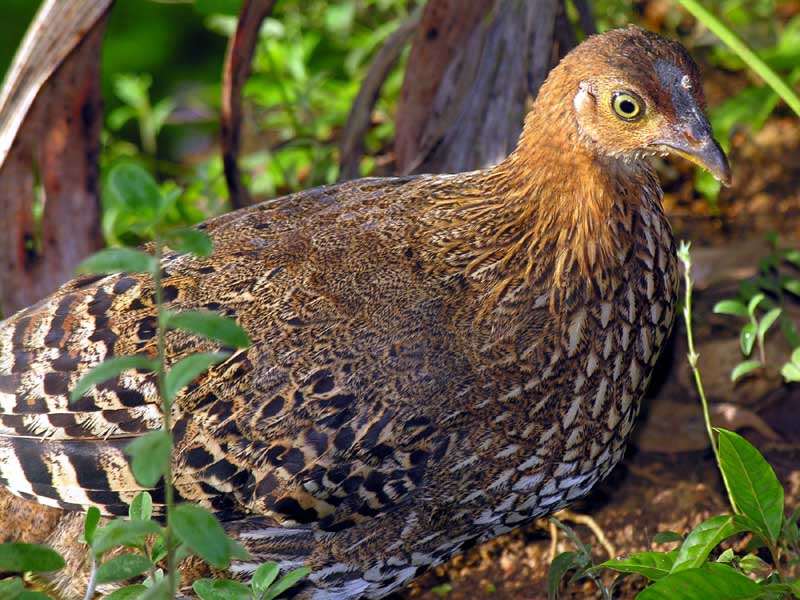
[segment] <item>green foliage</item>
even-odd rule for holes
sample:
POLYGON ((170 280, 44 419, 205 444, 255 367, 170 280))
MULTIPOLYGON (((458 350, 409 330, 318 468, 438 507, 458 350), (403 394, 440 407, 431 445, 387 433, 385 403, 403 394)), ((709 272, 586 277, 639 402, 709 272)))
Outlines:
POLYGON ((278 580, 279 569, 276 563, 264 563, 255 571, 250 587, 234 581, 226 580, 200 579, 194 582, 193 589, 201 600, 272 600, 298 583, 310 573, 310 569, 302 568, 291 571, 278 580))
MULTIPOLYGON (((759 274, 755 279, 741 282, 739 298, 720 301, 712 308, 715 313, 745 319, 740 332, 740 346, 744 360, 733 369, 730 378, 734 381, 746 375, 753 374, 768 367, 765 339, 768 332, 777 323, 787 342, 795 349, 800 348, 800 336, 796 324, 785 309, 787 303, 796 303, 800 293, 800 278, 796 276, 800 263, 800 251, 793 248, 782 247, 774 234, 769 234, 768 238, 771 244, 771 252, 759 261, 759 274), (754 349, 758 348, 758 357, 750 358, 754 349)), ((788 382, 800 380, 800 370, 795 370, 800 363, 800 355, 795 350, 790 361, 783 365, 781 372, 788 382)))

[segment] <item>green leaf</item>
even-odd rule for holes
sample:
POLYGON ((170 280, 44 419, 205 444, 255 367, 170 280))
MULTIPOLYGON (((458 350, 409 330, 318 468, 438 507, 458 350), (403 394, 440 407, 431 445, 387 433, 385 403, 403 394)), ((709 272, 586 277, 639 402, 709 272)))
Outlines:
POLYGON ((785 363, 780 372, 787 382, 800 382, 800 366, 794 363, 785 363))
POLYGON ((189 504, 180 504, 174 509, 173 522, 175 535, 191 549, 198 556, 216 568, 227 568, 230 561, 230 548, 227 537, 222 527, 213 515, 208 511, 200 506, 189 504))
POLYGON ((800 346, 798 346, 798 347, 794 349, 791 355, 791 361, 797 365, 800 365, 800 346))
POLYGON ((742 353, 746 356, 750 356, 756 337, 756 326, 752 323, 747 323, 742 328, 740 336, 740 342, 742 353))
POLYGON ((124 204, 129 211, 136 215, 140 220, 152 225, 156 225, 156 217, 161 206, 162 198, 158 185, 150 174, 145 169, 133 163, 123 163, 113 167, 108 174, 107 185, 108 191, 124 204))
POLYGON ((716 560, 716 562, 725 563, 731 563, 736 556, 734 552, 731 548, 727 548, 722 552, 716 560))
POLYGON ((547 591, 549 600, 554 600, 558 598, 560 585, 563 579, 569 571, 579 566, 578 552, 562 552, 553 559, 547 573, 547 591))
POLYGON ((701 523, 689 533, 678 550, 671 572, 675 572, 699 567, 705 563, 711 551, 724 540, 740 532, 749 530, 747 525, 735 515, 718 515, 701 523))
POLYGON ((132 457, 131 468, 138 483, 147 488, 153 488, 162 476, 171 457, 172 449, 171 437, 162 430, 149 432, 137 438, 125 447, 125 453, 132 457))
POLYGON ((270 587, 266 594, 264 595, 263 600, 272 600, 287 590, 288 590, 297 584, 311 572, 311 568, 303 567, 289 572, 270 587))
POLYGON ((80 263, 76 269, 76 273, 106 274, 119 273, 153 273, 158 266, 155 258, 146 252, 130 248, 106 248, 90 256, 80 263))
POLYGON ((11 600, 16 600, 21 592, 22 593, 24 587, 22 579, 18 577, 8 579, 0 580, 0 598, 11 600))
POLYGON ((171 403, 179 391, 198 377, 212 366, 225 360, 231 355, 226 352, 204 352, 189 355, 179 361, 172 366, 167 373, 165 381, 165 389, 164 394, 167 401, 171 403))
POLYGON ((118 375, 125 370, 134 369, 152 371, 158 368, 156 361, 147 358, 143 356, 121 356, 108 359, 98 364, 84 375, 76 384, 70 396, 70 401, 75 402, 88 392, 92 386, 99 384, 112 378, 118 375))
POLYGON ((213 244, 211 239, 205 232, 194 229, 184 229, 170 233, 166 236, 165 241, 168 246, 179 253, 190 253, 198 256, 205 257, 211 255, 213 248, 213 244))
POLYGON ((613 559, 602 563, 594 568, 608 568, 625 573, 632 573, 641 575, 652 581, 655 581, 669 574, 679 551, 675 550, 666 553, 658 552, 647 552, 633 553, 624 559, 613 559))
POLYGON ((135 496, 129 507, 129 518, 132 520, 142 520, 146 521, 151 519, 152 513, 152 509, 153 505, 151 496, 148 492, 144 491, 135 496))
POLYGON ((101 584, 122 581, 135 577, 148 570, 153 566, 149 559, 139 554, 127 553, 123 553, 101 564, 97 573, 97 583, 101 584))
POLYGON ((83 540, 88 544, 92 543, 101 515, 99 510, 97 507, 91 506, 87 511, 84 523, 84 529, 83 540))
POLYGON ((116 590, 105 597, 105 600, 138 600, 144 592, 145 592, 149 589, 141 584, 135 584, 116 590))
POLYGON ((763 293, 758 293, 750 299, 748 303, 747 310, 749 316, 754 316, 756 308, 760 305, 760 303, 764 300, 765 296, 763 293))
POLYGON ((636 596, 636 600, 752 600, 760 594, 760 587, 756 583, 726 564, 714 563, 708 563, 699 568, 693 568, 674 572, 662 578, 636 596))
POLYGON ((774 308, 765 314, 759 322, 758 327, 758 336, 763 339, 766 333, 772 326, 782 313, 782 309, 778 308, 774 308))
POLYGON ((278 576, 280 571, 279 566, 273 562, 268 562, 259 566, 253 574, 252 583, 253 590, 258 594, 265 592, 278 576))
POLYGON ((16 600, 52 600, 49 596, 43 593, 34 591, 24 590, 16 597, 16 600))
POLYGON ((172 600, 172 595, 169 589, 169 583, 167 579, 162 579, 139 596, 137 600, 172 600))
POLYGON ((759 360, 748 360, 740 363, 732 370, 730 378, 731 378, 731 381, 736 381, 743 376, 756 370, 762 366, 759 360))
POLYGON ((800 296, 800 280, 795 279, 791 279, 784 282, 783 285, 784 289, 797 296, 800 296))
POLYGON ((192 586, 193 589, 201 600, 250 600, 251 596, 249 588, 242 584, 231 580, 200 579, 195 581, 192 586))
POLYGON ((722 314, 745 317, 749 316, 747 308, 743 303, 736 300, 724 300, 717 303, 713 308, 713 312, 716 314, 722 314))
POLYGON ((785 259, 794 265, 800 267, 800 250, 787 250, 784 256, 785 259))
POLYGON ((672 531, 657 532, 653 538, 653 543, 657 544, 661 544, 675 542, 683 542, 683 536, 676 532, 672 531))
POLYGON ((95 534, 91 547, 94 554, 99 557, 107 551, 120 546, 135 547, 141 546, 148 535, 160 532, 160 526, 155 521, 129 521, 117 519, 98 529, 95 534))
POLYGON ((740 511, 754 521, 759 526, 759 530, 773 545, 778 541, 783 521, 784 491, 772 468, 757 449, 740 435, 723 429, 719 429, 719 443, 720 465, 728 482, 733 500, 740 511))
POLYGON ((65 566, 65 561, 56 551, 48 547, 39 544, 15 543, 0 544, 0 571, 17 573, 30 572, 35 573, 57 571, 65 566))
POLYGON ((249 346, 251 342, 246 331, 230 318, 208 311, 185 311, 177 313, 171 313, 167 321, 167 326, 173 329, 181 329, 218 341, 226 346, 236 348, 244 348, 249 346))

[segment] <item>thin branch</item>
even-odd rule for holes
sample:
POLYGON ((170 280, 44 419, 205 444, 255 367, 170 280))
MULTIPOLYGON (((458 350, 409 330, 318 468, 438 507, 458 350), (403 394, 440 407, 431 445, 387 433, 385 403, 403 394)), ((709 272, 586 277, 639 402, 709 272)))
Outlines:
POLYGON ((346 180, 358 177, 360 161, 364 151, 363 140, 371 122, 372 113, 383 85, 402 54, 403 49, 415 31, 421 19, 423 5, 419 5, 397 29, 387 39, 374 58, 349 113, 340 144, 340 180, 346 180))
POLYGON ((275 0, 244 0, 236 30, 231 38, 227 49, 223 73, 223 82, 221 106, 221 140, 224 168, 232 208, 240 208, 250 203, 249 193, 242 182, 238 164, 242 114, 242 90, 251 70, 252 57, 257 43, 260 26, 275 4, 275 0))

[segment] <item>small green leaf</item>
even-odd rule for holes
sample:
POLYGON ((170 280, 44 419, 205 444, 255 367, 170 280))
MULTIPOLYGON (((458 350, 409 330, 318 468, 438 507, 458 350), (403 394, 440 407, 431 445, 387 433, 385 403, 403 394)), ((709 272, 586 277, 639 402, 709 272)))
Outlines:
POLYGON ((279 566, 273 562, 268 562, 259 566, 253 574, 252 583, 253 590, 258 594, 265 592, 278 576, 280 571, 279 566))
POLYGON ((790 358, 793 363, 800 366, 800 346, 794 348, 790 358))
POLYGON ((720 465, 729 484, 732 497, 738 509, 759 526, 759 532, 774 545, 777 541, 783 523, 784 491, 772 468, 757 449, 745 439, 737 434, 723 429, 719 429, 719 443, 720 465))
POLYGON ((95 556, 100 556, 109 550, 120 546, 133 547, 141 546, 148 535, 160 532, 160 526, 155 521, 129 521, 117 519, 98 529, 95 533, 91 548, 95 556))
POLYGON ((244 348, 249 346, 251 342, 246 331, 230 318, 208 311, 186 311, 170 314, 166 325, 173 329, 181 329, 219 342, 226 346, 236 348, 244 348))
POLYGON ((84 523, 84 530, 83 541, 88 544, 92 543, 101 515, 99 510, 97 507, 91 506, 87 511, 84 523))
POLYGON ((167 579, 162 579, 155 584, 140 595, 137 600, 172 600, 172 595, 169 588, 169 583, 167 579))
POLYGON ((174 509, 173 522, 175 535, 191 549, 198 556, 216 568, 227 568, 230 561, 230 548, 227 537, 222 527, 213 515, 208 511, 200 506, 189 504, 180 504, 174 509))
POLYGON ((178 253, 190 253, 198 256, 205 257, 211 255, 213 248, 213 244, 211 239, 205 232, 195 229, 185 229, 173 232, 167 235, 165 240, 167 245, 178 253))
POLYGON ((201 600, 250 600, 251 596, 249 588, 240 583, 231 580, 223 579, 200 579, 193 583, 192 588, 201 600))
POLYGON ((204 352, 202 353, 190 354, 173 365, 167 373, 165 381, 165 389, 164 394, 167 401, 171 403, 178 393, 182 389, 211 367, 227 359, 231 355, 226 352, 204 352))
POLYGON ((568 572, 580 566, 579 556, 577 552, 564 552, 557 555, 551 563, 547 573, 547 592, 549 600, 556 600, 559 596, 559 589, 562 581, 568 572))
POLYGON ((745 317, 748 317, 747 307, 742 303, 736 300, 724 300, 717 303, 713 308, 713 312, 716 314, 722 314, 745 317))
POLYGON ((162 430, 149 432, 137 438, 125 447, 125 453, 132 457, 131 468, 138 483, 147 488, 153 488, 162 476, 171 457, 172 449, 171 437, 162 430))
POLYGON ((0 580, 0 598, 11 600, 16 600, 22 592, 24 587, 22 579, 18 577, 8 579, 0 580))
POLYGON ((116 590, 105 597, 105 600, 138 600, 144 592, 145 592, 149 589, 141 584, 135 584, 116 590))
POLYGON ((699 568, 693 568, 674 572, 660 579, 637 595, 637 600, 753 600, 760 592, 760 587, 756 583, 726 564, 714 563, 707 563, 699 568))
POLYGON ((76 269, 76 273, 108 274, 119 273, 153 273, 158 266, 155 258, 143 251, 130 248, 106 248, 92 255, 80 263, 76 269))
POLYGON ((152 513, 152 506, 153 508, 152 498, 148 492, 144 491, 135 496, 129 507, 129 518, 132 520, 142 520, 146 521, 151 519, 152 513))
POLYGON ((740 363, 732 370, 731 375, 731 381, 736 381, 740 378, 756 370, 762 366, 759 360, 749 360, 740 363))
POLYGON ((107 189, 131 212, 149 224, 155 224, 155 219, 161 205, 162 197, 157 184, 151 175, 145 169, 133 163, 125 163, 114 166, 110 171, 107 180, 107 189))
POLYGON ((800 267, 800 250, 787 250, 784 256, 785 259, 794 265, 800 267))
POLYGON ((123 553, 101 564, 97 573, 97 583, 101 584, 122 581, 135 577, 148 570, 153 566, 150 560, 139 554, 123 553))
POLYGON ((758 573, 762 574, 771 572, 771 566, 755 554, 749 554, 739 559, 739 566, 746 574, 753 573, 758 573))
POLYGON ((778 308, 774 308, 765 314, 759 322, 758 329, 758 336, 763 339, 766 333, 772 326, 782 313, 782 309, 778 308))
POLYGON ((230 554, 231 559, 240 560, 252 560, 252 557, 245 547, 235 540, 229 538, 230 554))
POLYGON ((719 515, 702 522, 689 533, 678 550, 671 572, 673 573, 683 570, 699 567, 705 563, 711 551, 724 540, 740 532, 749 530, 748 526, 740 519, 734 515, 719 515))
POLYGON ((794 363, 787 363, 782 366, 781 373, 787 382, 800 382, 800 366, 794 363))
POLYGON ((0 571, 16 573, 31 572, 36 573, 56 571, 65 566, 65 561, 55 550, 42 545, 22 543, 5 543, 0 545, 0 571))
POLYGON ((134 369, 152 371, 158 368, 157 362, 142 356, 121 356, 108 359, 98 364, 84 375, 76 384, 70 396, 70 401, 75 402, 88 392, 92 386, 99 384, 112 378, 118 375, 125 370, 134 369))
POLYGON ((264 596, 262 600, 271 600, 288 590, 297 584, 311 572, 311 568, 303 567, 289 572, 272 585, 264 596))
POLYGON ((797 296, 800 296, 800 280, 795 279, 791 279, 784 282, 783 285, 784 289, 797 296))
POLYGON ((756 337, 756 326, 752 323, 747 323, 742 328, 740 336, 740 343, 742 352, 744 356, 750 356, 756 337))
POLYGON ((653 543, 657 544, 661 544, 675 542, 683 542, 683 536, 676 532, 672 531, 657 532, 653 538, 653 543))
POLYGON ((728 548, 723 551, 717 559, 716 562, 725 563, 731 563, 735 557, 735 554, 731 548, 728 548))
POLYGON ((431 588, 430 591, 434 594, 442 598, 445 598, 452 592, 453 588, 452 584, 448 583, 444 583, 439 585, 438 585, 431 588))
POLYGON ((765 296, 763 293, 758 293, 750 299, 748 303, 747 310, 749 316, 754 316, 756 308, 760 305, 760 303, 764 300, 765 296))
POLYGON ((632 573, 641 575, 652 581, 655 581, 669 574, 679 551, 675 550, 666 553, 658 552, 647 552, 633 553, 624 559, 613 559, 600 564, 594 569, 604 568, 608 568, 625 573, 632 573))

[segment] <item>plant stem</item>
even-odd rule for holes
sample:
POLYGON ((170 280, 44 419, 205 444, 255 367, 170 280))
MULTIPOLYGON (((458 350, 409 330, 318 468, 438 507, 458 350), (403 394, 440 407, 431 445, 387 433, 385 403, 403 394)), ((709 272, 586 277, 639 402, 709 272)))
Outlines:
POLYGON ((83 600, 91 600, 93 597, 96 589, 97 581, 98 568, 97 559, 92 552, 92 557, 90 578, 88 583, 86 592, 83 600))
POLYGON ((155 248, 156 269, 153 274, 155 298, 158 318, 157 325, 157 383, 162 406, 163 427, 170 440, 170 458, 167 462, 164 469, 164 487, 167 521, 165 540, 167 551, 167 577, 171 597, 175 596, 177 589, 177 579, 176 550, 172 522, 174 503, 174 492, 172 480, 172 452, 171 419, 171 405, 167 402, 165 393, 166 387, 165 350, 166 346, 165 333, 165 311, 163 305, 162 275, 161 262, 163 250, 163 240, 157 235, 154 240, 155 248))
POLYGON ((677 0, 683 7, 702 23, 745 62, 745 64, 757 74, 800 116, 800 98, 784 80, 774 71, 751 49, 723 23, 696 0, 677 0))
POLYGON ((722 468, 717 441, 714 435, 709 413, 708 404, 703 385, 700 372, 697 364, 699 356, 695 350, 692 326, 692 295, 693 283, 691 277, 691 268, 690 243, 681 242, 678 256, 684 267, 685 293, 684 308, 683 312, 685 321, 688 350, 687 358, 695 380, 695 384, 699 394, 706 428, 714 455, 727 492, 729 501, 734 512, 740 512, 736 506, 731 491, 730 485, 722 468))

